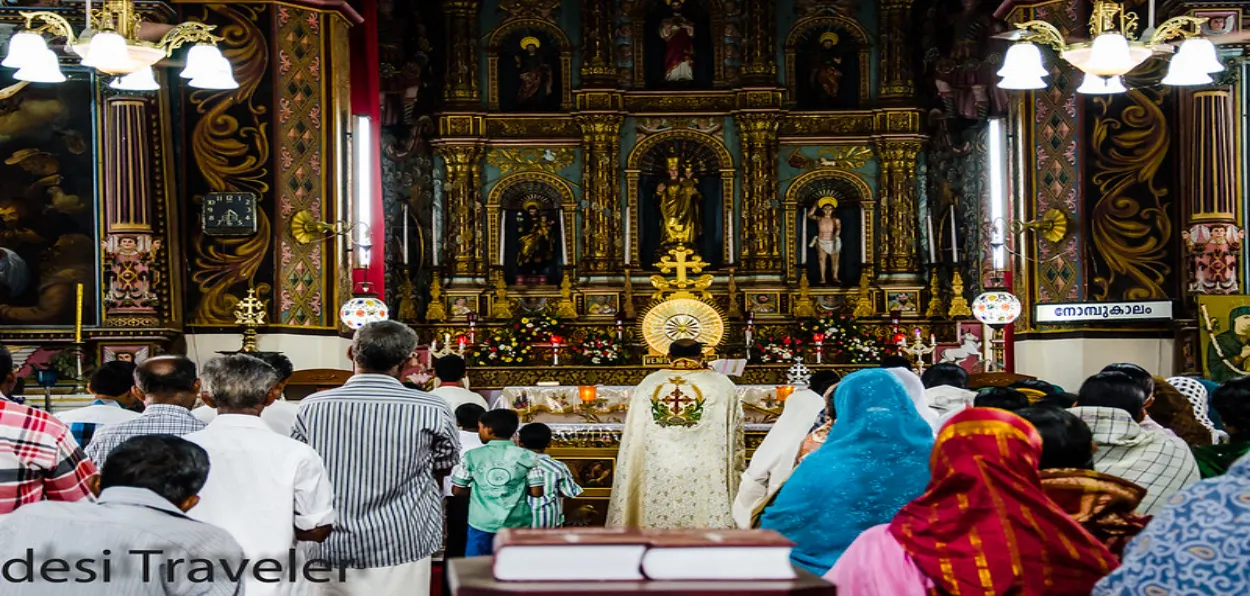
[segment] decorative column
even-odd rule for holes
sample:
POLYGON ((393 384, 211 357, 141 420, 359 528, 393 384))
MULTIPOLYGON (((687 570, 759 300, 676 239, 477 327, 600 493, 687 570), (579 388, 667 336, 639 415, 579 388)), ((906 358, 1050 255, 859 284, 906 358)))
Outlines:
POLYGON ((916 252, 916 232, 918 224, 918 199, 916 170, 917 166, 916 159, 922 147, 921 141, 886 141, 879 145, 878 150, 881 160, 881 188, 880 228, 882 235, 882 250, 878 251, 880 271, 885 275, 916 274, 920 268, 916 252))
POLYGON ((883 0, 881 7, 881 41, 877 46, 880 52, 879 100, 896 103, 913 99, 915 95, 913 79, 911 36, 909 32, 913 0, 883 0))
POLYGON ((481 160, 484 153, 480 144, 446 144, 437 148, 438 154, 444 159, 446 175, 444 187, 446 222, 443 252, 443 258, 451 275, 461 277, 472 277, 484 274, 485 264, 481 254, 483 245, 480 230, 482 219, 479 191, 481 180, 481 160))
POLYGON ((1181 150, 1177 154, 1182 161, 1180 171, 1185 172, 1182 182, 1186 222, 1184 241, 1191 258, 1185 260, 1193 270, 1186 272, 1189 292, 1197 294, 1239 294, 1240 251, 1228 251, 1226 242, 1234 242, 1244 233, 1237 216, 1241 186, 1236 163, 1236 146, 1238 135, 1238 124, 1234 116, 1235 97, 1230 87, 1216 87, 1182 92, 1179 98, 1181 120, 1178 126, 1181 150))
POLYGON ((778 270, 781 264, 777 188, 777 136, 779 124, 778 114, 774 112, 753 112, 736 115, 741 145, 743 180, 740 226, 742 236, 741 247, 742 270, 753 272, 778 270))
MULTIPOLYGON (((105 99, 104 136, 105 191, 103 195, 107 234, 102 242, 105 271, 103 304, 106 318, 139 317, 138 326, 155 326, 160 323, 155 318, 159 297, 154 287, 164 267, 155 263, 162 243, 153 233, 151 212, 153 205, 152 191, 155 180, 158 184, 162 177, 154 175, 151 122, 153 101, 145 97, 121 96, 105 99)), ((90 280, 84 280, 87 292, 94 292, 90 280)))
POLYGON ((449 41, 445 73, 444 98, 449 108, 476 108, 480 100, 480 94, 478 85, 479 59, 478 47, 479 33, 478 18, 479 0, 444 0, 444 8, 446 27, 446 37, 449 41))
POLYGON ((576 117, 583 133, 583 191, 587 206, 583 212, 583 252, 581 260, 584 271, 599 273, 619 270, 617 245, 621 234, 620 218, 615 217, 619 210, 619 138, 622 116, 614 114, 591 114, 576 117))
POLYGON ((774 37, 775 25, 773 0, 746 0, 744 31, 748 32, 745 47, 741 72, 747 83, 757 85, 776 85, 776 75, 775 44, 774 37))
POLYGON ((612 45, 615 1, 611 0, 582 0, 582 60, 580 74, 582 88, 615 86, 617 73, 612 54, 613 49, 612 45))

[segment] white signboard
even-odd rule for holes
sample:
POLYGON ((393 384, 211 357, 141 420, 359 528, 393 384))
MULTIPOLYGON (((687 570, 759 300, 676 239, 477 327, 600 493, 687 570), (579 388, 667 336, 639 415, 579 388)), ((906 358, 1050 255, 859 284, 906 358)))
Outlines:
POLYGON ((1115 302, 1040 304, 1036 305, 1035 323, 1044 324, 1052 324, 1097 321, 1123 321, 1168 320, 1173 319, 1173 303, 1169 301, 1143 301, 1141 302, 1115 302))

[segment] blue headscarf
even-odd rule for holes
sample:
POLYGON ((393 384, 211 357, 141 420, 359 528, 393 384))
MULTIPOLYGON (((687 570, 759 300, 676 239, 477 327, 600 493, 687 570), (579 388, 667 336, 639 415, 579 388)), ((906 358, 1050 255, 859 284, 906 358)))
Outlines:
POLYGON ((929 480, 928 460, 933 446, 933 431, 916 410, 904 386, 893 374, 883 369, 869 369, 850 374, 836 387, 834 402, 837 418, 824 444, 801 462, 761 518, 761 527, 778 531, 796 544, 791 556, 794 563, 820 576, 828 571, 852 542, 866 529, 889 522, 900 508, 923 493, 929 480))
POLYGON ((1222 476, 1201 481, 1186 488, 1172 497, 1167 506, 1126 548, 1120 567, 1097 584, 1091 593, 1096 596, 1131 594, 1250 595, 1250 543, 1246 538, 1246 521, 1250 513, 1250 457, 1242 457, 1222 476))

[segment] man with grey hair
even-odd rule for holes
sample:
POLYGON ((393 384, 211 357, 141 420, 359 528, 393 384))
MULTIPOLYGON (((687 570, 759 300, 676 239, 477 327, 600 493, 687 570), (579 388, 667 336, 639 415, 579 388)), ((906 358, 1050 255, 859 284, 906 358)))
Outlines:
POLYGON ((334 533, 318 548, 318 555, 336 567, 348 567, 342 582, 337 573, 330 583, 317 585, 318 593, 340 595, 429 594, 432 554, 440 549, 443 529, 441 483, 458 461, 458 433, 446 403, 438 397, 402 386, 400 379, 403 371, 411 366, 418 338, 413 330, 395 321, 378 321, 357 329, 347 355, 354 364, 354 375, 340 388, 317 393, 302 400, 291 436, 313 447, 323 458, 334 489, 338 521, 334 533))
MULTIPOLYGON (((201 446, 209 455, 212 465, 197 506, 187 515, 227 530, 242 547, 249 561, 268 559, 287 561, 289 554, 301 558, 295 549, 297 541, 322 542, 330 535, 334 520, 333 493, 321 458, 310 446, 277 433, 260 417, 265 408, 274 402, 281 391, 279 372, 266 362, 248 355, 238 354, 213 359, 204 366, 201 374, 207 390, 203 400, 218 413, 204 430, 188 434, 186 439, 201 446)), ((284 595, 297 593, 297 584, 287 579, 299 575, 287 575, 277 582, 262 582, 250 569, 245 575, 248 595, 284 595)), ((302 568, 305 562, 296 560, 295 565, 302 568)))

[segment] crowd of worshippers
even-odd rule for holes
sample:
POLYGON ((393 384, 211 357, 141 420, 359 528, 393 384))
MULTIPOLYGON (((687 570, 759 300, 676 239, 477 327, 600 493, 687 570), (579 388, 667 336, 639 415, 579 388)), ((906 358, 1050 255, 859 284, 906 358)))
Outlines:
MULTIPOLYGON (((503 528, 564 526, 563 500, 582 493, 566 465, 546 455, 553 431, 541 423, 521 424, 516 411, 490 408, 481 395, 466 388, 464 360, 453 355, 435 362, 440 387, 424 393, 401 380, 418 346, 414 331, 396 322, 377 322, 357 330, 348 353, 356 373, 342 386, 290 403, 283 396, 292 363, 280 354, 229 355, 198 366, 182 355, 102 364, 89 379, 93 404, 55 416, 0 398, 0 593, 5 594, 101 594, 429 594, 433 557, 491 555, 493 538, 503 528)), ((954 594, 1250 594, 1250 458, 1250 377, 1215 384, 1191 377, 1158 378, 1135 364, 1114 364, 1085 380, 1074 394, 1038 379, 972 392, 966 370, 951 364, 937 364, 917 376, 904 359, 885 359, 879 366, 846 375, 821 370, 790 398, 739 480, 727 482, 733 525, 775 530, 794 542, 794 565, 826 578, 844 596, 954 594)), ((670 356, 689 365, 701 348, 677 342, 670 356)), ((741 405, 735 402, 720 415, 741 426, 741 405)), ((0 396, 12 393, 15 374, 0 378, 0 396)), ((13 371, 11 355, 0 346, 0 371, 13 371)))

